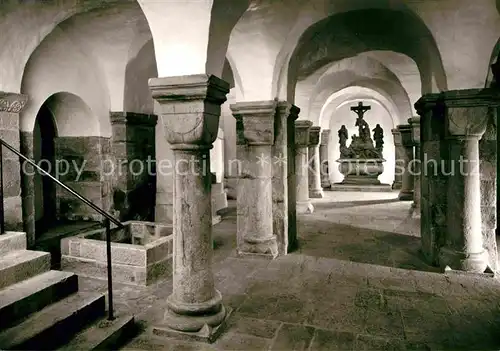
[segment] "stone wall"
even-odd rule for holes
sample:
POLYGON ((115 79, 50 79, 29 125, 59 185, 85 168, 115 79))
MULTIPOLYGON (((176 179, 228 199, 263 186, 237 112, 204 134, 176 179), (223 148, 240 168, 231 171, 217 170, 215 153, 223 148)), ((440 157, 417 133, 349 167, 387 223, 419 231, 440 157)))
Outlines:
MULTIPOLYGON (((111 142, 109 138, 93 136, 86 137, 58 137, 54 139, 55 147, 55 156, 56 162, 61 162, 71 165, 70 171, 60 175, 58 179, 79 193, 104 210, 109 211, 111 207, 112 198, 111 191, 112 176, 110 158, 111 160, 111 142)), ((61 187, 56 187, 56 197, 57 217, 61 220, 93 220, 98 221, 102 220, 102 216, 97 213, 91 208, 61 187)))
POLYGON ((496 109, 490 108, 490 119, 485 133, 479 143, 480 159, 481 187, 481 205, 482 227, 482 233, 485 247, 489 254, 490 267, 495 271, 498 269, 498 257, 496 239, 497 215, 497 147, 497 134, 496 109))
POLYGON ((447 191, 446 164, 442 162, 435 163, 426 161, 431 160, 449 160, 448 151, 445 141, 445 111, 444 106, 437 105, 437 95, 426 95, 418 102, 421 104, 418 108, 421 119, 421 152, 423 164, 421 168, 422 172, 421 179, 421 230, 422 252, 429 263, 438 266, 438 260, 439 248, 443 246, 446 234, 446 221, 447 191))
POLYGON ((138 220, 153 220, 154 216, 156 185, 155 148, 155 129, 158 117, 152 115, 124 112, 111 112, 112 132, 111 149, 114 159, 114 166, 112 192, 114 210, 121 221, 133 219, 138 220))
MULTIPOLYGON (((20 164, 18 156, 5 148, 2 148, 2 161, 3 191, 3 202, 4 210, 5 230, 10 231, 19 231, 23 229, 21 190, 21 173, 20 164)), ((27 96, 23 95, 0 92, 0 138, 9 144, 17 150, 20 149, 19 119, 19 113, 24 107, 27 101, 27 96)))

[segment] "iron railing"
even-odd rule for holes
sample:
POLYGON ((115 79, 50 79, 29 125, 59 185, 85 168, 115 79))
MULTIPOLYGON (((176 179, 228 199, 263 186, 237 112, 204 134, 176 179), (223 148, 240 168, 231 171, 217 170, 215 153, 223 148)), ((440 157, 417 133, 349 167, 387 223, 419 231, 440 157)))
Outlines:
POLYGON ((104 217, 104 224, 106 232, 107 264, 108 297, 108 320, 114 320, 113 305, 112 276, 111 251, 111 227, 110 223, 112 222, 119 228, 124 228, 123 224, 118 220, 104 210, 93 203, 88 199, 59 180, 44 170, 33 161, 25 156, 20 152, 4 141, 5 140, 0 139, 0 204, 0 234, 5 233, 4 203, 3 200, 3 146, 18 156, 37 170, 43 175, 47 177, 104 217))

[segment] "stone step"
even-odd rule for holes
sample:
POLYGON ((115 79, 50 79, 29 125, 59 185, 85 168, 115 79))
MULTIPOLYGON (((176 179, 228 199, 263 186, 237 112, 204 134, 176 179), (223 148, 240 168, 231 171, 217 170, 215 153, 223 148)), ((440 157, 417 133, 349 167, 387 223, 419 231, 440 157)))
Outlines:
POLYGON ((68 351, 79 350, 83 351, 98 350, 116 350, 131 338, 136 332, 134 321, 134 317, 129 315, 116 316, 115 320, 108 321, 106 315, 86 329, 77 334, 69 343, 58 349, 60 351, 68 351))
POLYGON ((12 251, 2 255, 0 258, 0 289, 4 289, 6 287, 30 278, 50 270, 50 253, 27 250, 19 250, 17 251, 12 251))
POLYGON ((53 303, 78 291, 78 277, 73 273, 57 271, 49 271, 10 286, 0 291, 0 330, 11 327, 27 316, 40 310, 53 303))
POLYGON ((4 234, 0 235, 0 257, 11 251, 24 250, 27 248, 26 235, 24 232, 7 232, 4 234))
POLYGON ((73 336, 92 322, 103 315, 105 311, 105 297, 103 294, 78 292, 55 303, 33 314, 21 323, 13 327, 0 332, 0 350, 16 349, 31 350, 53 350, 69 342, 73 336))

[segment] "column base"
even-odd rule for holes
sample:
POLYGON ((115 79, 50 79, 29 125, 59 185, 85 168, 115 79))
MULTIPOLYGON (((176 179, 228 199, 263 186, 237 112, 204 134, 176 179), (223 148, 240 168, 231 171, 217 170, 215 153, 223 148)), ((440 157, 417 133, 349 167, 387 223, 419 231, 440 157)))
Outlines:
POLYGON ((310 201, 305 201, 303 202, 297 202, 296 205, 296 212, 299 214, 312 214, 314 211, 314 207, 310 201))
POLYGON ((414 196, 414 192, 412 191, 403 190, 399 192, 398 199, 401 201, 413 201, 414 196))
POLYGON ((268 256, 274 259, 278 256, 278 250, 277 239, 275 235, 274 235, 263 238, 244 237, 243 242, 238 249, 238 255, 249 255, 268 256))
MULTIPOLYGON (((209 325, 208 323, 203 324, 200 330, 196 331, 180 331, 172 328, 168 325, 166 323, 153 327, 153 334, 161 337, 172 338, 183 340, 212 343, 227 329, 227 322, 231 316, 233 311, 231 308, 226 308, 221 304, 221 311, 215 316, 217 320, 221 320, 219 324, 214 327, 209 325)), ((201 316, 181 316, 174 313, 175 312, 167 311, 174 315, 174 319, 180 317, 184 319, 189 323, 193 320, 198 319, 199 323, 204 321, 199 318, 205 318, 201 316)), ((179 318, 177 322, 182 322, 179 318)), ((166 314, 165 318, 167 318, 166 314)))
POLYGON ((330 181, 328 180, 329 181, 324 181, 321 185, 322 188, 325 189, 330 189, 331 187, 330 181))
POLYGON ((396 182, 396 181, 394 182, 393 182, 392 186, 392 190, 400 190, 402 187, 402 182, 398 182, 400 181, 396 182))
POLYGON ((484 250, 478 253, 467 253, 455 250, 451 248, 445 247, 441 247, 439 254, 439 264, 442 269, 446 269, 448 267, 453 270, 457 270, 474 273, 483 273, 486 271, 488 264, 488 252, 484 250))
POLYGON ((310 189, 309 192, 309 197, 312 198, 323 198, 324 196, 323 190, 321 189, 310 189))

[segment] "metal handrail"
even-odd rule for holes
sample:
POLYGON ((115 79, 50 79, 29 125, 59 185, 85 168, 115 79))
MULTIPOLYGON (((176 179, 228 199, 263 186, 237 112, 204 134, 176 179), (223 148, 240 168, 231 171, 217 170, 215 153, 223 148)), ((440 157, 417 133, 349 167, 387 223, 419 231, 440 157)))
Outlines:
POLYGON ((0 138, 0 202, 0 234, 5 233, 4 205, 3 200, 3 153, 2 146, 4 146, 23 160, 39 171, 42 175, 47 177, 67 191, 100 214, 105 217, 104 224, 106 231, 107 261, 108 289, 108 320, 114 320, 113 311, 112 273, 111 256, 111 229, 110 222, 112 222, 119 228, 124 228, 124 225, 110 214, 93 203, 91 201, 44 170, 33 161, 0 138))

